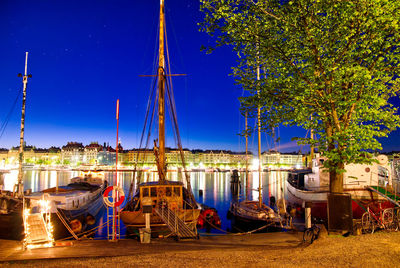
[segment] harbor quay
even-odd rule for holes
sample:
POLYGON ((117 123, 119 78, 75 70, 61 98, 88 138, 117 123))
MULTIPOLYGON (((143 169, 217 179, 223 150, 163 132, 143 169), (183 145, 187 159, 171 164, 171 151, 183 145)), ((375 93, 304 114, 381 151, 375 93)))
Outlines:
POLYGON ((330 267, 387 267, 400 265, 399 254, 400 233, 381 233, 368 235, 343 237, 334 235, 326 235, 311 244, 301 242, 301 233, 277 233, 251 234, 236 236, 219 236, 203 237, 195 241, 182 241, 178 242, 165 239, 155 239, 149 244, 142 244, 135 240, 121 240, 117 242, 99 241, 79 241, 67 243, 59 243, 56 247, 50 248, 34 249, 25 251, 21 250, 21 244, 15 241, 0 240, 0 266, 5 267, 62 267, 66 266, 79 267, 107 267, 111 265, 115 267, 183 267, 189 265, 199 267, 330 267))

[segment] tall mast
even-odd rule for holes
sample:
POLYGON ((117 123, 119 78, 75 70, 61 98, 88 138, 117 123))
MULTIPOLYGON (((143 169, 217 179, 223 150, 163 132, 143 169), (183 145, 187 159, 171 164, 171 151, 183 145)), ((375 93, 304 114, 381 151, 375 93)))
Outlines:
MULTIPOLYGON (((261 148, 261 121, 260 123, 261 114, 260 116, 261 111, 259 103, 257 106, 257 122, 258 142, 258 155, 259 163, 258 167, 259 179, 259 189, 258 187, 259 193, 259 206, 261 209, 262 205, 262 171, 261 166, 262 168, 261 148)), ((259 83, 260 77, 260 73, 259 46, 259 40, 257 36, 257 48, 256 46, 257 52, 256 60, 257 68, 257 95, 259 98, 260 91, 260 87, 259 83)))
POLYGON ((28 81, 28 77, 32 76, 27 74, 27 70, 28 52, 26 52, 25 65, 24 75, 20 74, 17 76, 22 77, 23 77, 23 96, 22 103, 21 122, 20 137, 19 158, 19 164, 18 181, 16 193, 18 197, 22 197, 24 192, 23 187, 23 170, 22 165, 23 167, 24 138, 25 116, 26 94, 26 90, 28 81))
POLYGON ((165 67, 164 44, 164 31, 165 27, 164 6, 164 0, 160 0, 160 12, 159 35, 159 56, 158 79, 158 91, 159 95, 158 99, 159 127, 159 168, 162 168, 159 171, 160 179, 159 177, 160 182, 165 180, 165 171, 166 167, 165 154, 165 67))
MULTIPOLYGON (((311 144, 310 149, 310 158, 309 167, 312 168, 312 162, 314 158, 314 150, 315 152, 314 144, 311 144)), ((310 135, 311 140, 314 140, 314 130, 312 129, 311 128, 310 135)), ((311 118, 312 120, 312 117, 311 118)))
POLYGON ((245 180, 246 184, 245 198, 247 201, 248 195, 247 197, 248 180, 248 133, 247 116, 247 112, 246 110, 245 117, 245 140, 246 150, 245 154, 246 160, 245 180))
MULTIPOLYGON (((261 114, 260 116, 261 111, 260 107, 258 104, 257 111, 257 122, 258 142, 258 154, 259 164, 258 168, 259 176, 259 206, 262 207, 262 169, 261 146, 261 121, 260 123, 261 114)), ((260 79, 260 69, 258 59, 258 50, 257 53, 257 81, 261 80, 260 79)), ((257 90, 257 95, 259 95, 259 88, 257 90)), ((259 87, 260 86, 258 84, 257 87, 259 87)))

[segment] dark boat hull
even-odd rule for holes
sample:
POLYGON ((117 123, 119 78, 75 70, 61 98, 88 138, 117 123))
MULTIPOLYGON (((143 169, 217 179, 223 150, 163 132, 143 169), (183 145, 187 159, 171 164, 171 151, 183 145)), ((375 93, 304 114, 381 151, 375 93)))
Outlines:
MULTIPOLYGON (((313 218, 316 218, 327 222, 328 218, 327 209, 327 198, 315 198, 316 195, 321 194, 321 192, 307 191, 301 190, 294 187, 288 183, 288 200, 291 205, 297 208, 297 211, 302 211, 304 210, 303 206, 305 202, 311 203, 311 214, 313 218)), ((353 219, 361 219, 363 214, 366 212, 366 208, 368 204, 377 203, 381 203, 382 208, 388 208, 393 207, 393 204, 386 200, 370 197, 372 198, 365 198, 361 199, 357 198, 361 194, 353 194, 362 191, 368 191, 365 189, 345 189, 345 192, 351 194, 353 198, 351 202, 352 208, 353 219)), ((327 196, 327 191, 325 195, 327 196)))
POLYGON ((22 218, 22 210, 19 212, 14 212, 6 214, 0 214, 0 239, 15 240, 21 241, 24 237, 24 228, 22 218))
MULTIPOLYGON (((102 193, 99 193, 99 195, 85 206, 79 209, 73 210, 65 210, 59 209, 59 214, 69 223, 75 220, 79 221, 82 226, 82 230, 75 233, 80 237, 81 235, 92 236, 94 233, 89 231, 96 227, 96 222, 98 222, 99 217, 101 217, 102 213, 100 213, 104 207, 103 202, 102 193), (92 216, 95 220, 95 224, 91 224, 88 221, 88 216, 92 216)), ((56 240, 68 238, 73 238, 73 236, 64 224, 56 213, 51 213, 51 220, 54 230, 54 239, 56 240)))
POLYGON ((24 229, 22 217, 22 199, 12 197, 10 192, 4 192, 0 197, 0 204, 1 208, 0 219, 0 239, 16 240, 21 241, 24 237, 24 229))
MULTIPOLYGON (((72 210, 65 210, 59 209, 59 214, 62 215, 65 222, 69 223, 74 220, 78 220, 82 225, 81 230, 75 234, 79 236, 84 234, 89 236, 92 233, 87 231, 95 228, 99 218, 101 215, 100 211, 102 210, 103 204, 102 191, 93 200, 86 205, 78 209, 72 210), (88 222, 88 217, 90 214, 94 219, 94 224, 89 224, 92 222, 88 222)), ((14 240, 21 241, 24 237, 24 227, 22 213, 22 200, 20 206, 11 213, 4 214, 0 214, 0 239, 14 240)), ((53 226, 53 238, 56 240, 68 238, 73 238, 73 236, 56 213, 51 213, 51 222, 53 226)))

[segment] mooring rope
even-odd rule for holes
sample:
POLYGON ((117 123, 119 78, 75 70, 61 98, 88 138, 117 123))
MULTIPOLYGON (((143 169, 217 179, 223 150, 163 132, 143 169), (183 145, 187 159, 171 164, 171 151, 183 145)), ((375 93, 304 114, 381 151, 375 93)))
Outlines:
POLYGON ((63 223, 66 228, 72 235, 72 238, 73 236, 76 240, 80 240, 79 239, 75 233, 73 231, 65 220, 62 216, 58 211, 57 209, 56 214, 59 218, 62 223, 63 223))

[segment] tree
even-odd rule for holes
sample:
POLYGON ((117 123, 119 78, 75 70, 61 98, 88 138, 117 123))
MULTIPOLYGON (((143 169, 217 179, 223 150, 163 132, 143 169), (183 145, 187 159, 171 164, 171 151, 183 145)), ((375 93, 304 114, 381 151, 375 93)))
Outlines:
POLYGON ((261 124, 264 129, 270 129, 280 124, 288 126, 298 125, 308 130, 312 128, 318 139, 298 138, 299 143, 317 145, 327 158, 323 166, 330 171, 330 192, 342 192, 344 166, 348 163, 368 163, 372 161, 368 152, 382 148, 377 138, 385 137, 400 125, 400 120, 395 107, 388 100, 399 93, 400 29, 400 1, 378 0, 351 0, 347 1, 323 0, 298 0, 294 1, 274 0, 201 0, 201 9, 205 15, 204 19, 200 24, 201 29, 217 39, 216 46, 230 45, 238 55, 238 65, 232 69, 238 82, 250 95, 241 99, 242 109, 254 117, 257 107, 261 107, 261 124), (257 66, 261 70, 257 79, 257 66))

